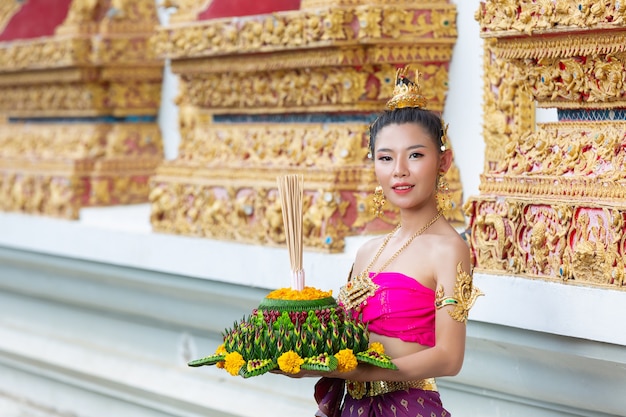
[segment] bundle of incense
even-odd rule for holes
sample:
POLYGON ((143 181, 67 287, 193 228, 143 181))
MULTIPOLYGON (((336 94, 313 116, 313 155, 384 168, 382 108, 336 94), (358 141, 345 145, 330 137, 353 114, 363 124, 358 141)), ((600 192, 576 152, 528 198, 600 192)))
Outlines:
POLYGON ((290 257, 291 273, 291 288, 294 290, 303 291, 305 283, 304 271, 302 265, 303 241, 302 228, 303 212, 302 208, 303 204, 303 175, 284 175, 277 178, 279 195, 281 203, 285 234, 286 243, 290 257))

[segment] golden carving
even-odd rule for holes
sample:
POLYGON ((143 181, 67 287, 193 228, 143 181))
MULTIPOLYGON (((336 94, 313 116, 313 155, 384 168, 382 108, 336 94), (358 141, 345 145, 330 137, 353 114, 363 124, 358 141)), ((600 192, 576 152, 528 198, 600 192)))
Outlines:
POLYGON ((171 22, 188 21, 196 21, 199 13, 210 5, 213 0, 160 0, 157 2, 166 8, 174 8, 175 12, 171 17, 171 22))
POLYGON ((609 29, 623 26, 626 15, 626 7, 620 1, 571 0, 499 0, 481 2, 480 6, 475 15, 485 36, 515 35, 521 33, 530 34, 555 32, 564 26, 573 29, 609 29))
MULTIPOLYGON (((245 108, 247 112, 262 113, 284 112, 288 108, 291 112, 346 110, 363 110, 376 111, 380 109, 381 102, 392 94, 394 80, 388 76, 395 70, 389 65, 373 67, 368 65, 357 69, 353 67, 327 67, 245 73, 234 72, 212 73, 201 75, 183 75, 179 104, 211 109, 214 113, 229 113, 234 108, 245 108), (367 83, 373 76, 379 83, 367 83)), ((424 75, 423 92, 429 99, 430 107, 435 111, 442 110, 447 88, 447 69, 437 65, 418 65, 424 75)))
POLYGON ((23 5, 20 1, 5 1, 0 3, 0 34, 5 30, 6 26, 17 12, 20 10, 23 5))
POLYGON ((470 219, 470 245, 476 270, 493 273, 503 273, 623 289, 626 255, 624 218, 626 190, 623 144, 626 122, 613 120, 613 109, 624 107, 624 72, 626 48, 624 44, 624 6, 616 2, 546 1, 514 1, 502 0, 483 2, 477 14, 485 38, 485 120, 486 162, 480 185, 481 196, 471 198, 464 208, 470 219), (534 124, 533 100, 540 106, 562 109, 580 109, 581 121, 534 124), (604 109, 604 121, 593 120, 602 115, 589 109, 604 109))
POLYGON ((73 25, 86 24, 92 23, 96 20, 96 16, 99 5, 99 0, 75 0, 71 2, 66 19, 61 26, 57 29, 57 33, 63 33, 63 28, 73 25))
POLYGON ((149 193, 149 177, 163 157, 160 133, 154 123, 100 123, 80 118, 87 116, 106 116, 110 119, 122 116, 155 115, 159 107, 163 63, 156 59, 149 43, 156 21, 155 3, 150 0, 133 1, 115 0, 104 2, 93 0, 73 0, 71 4, 65 22, 57 28, 55 36, 0 43, 0 112, 3 118, 51 118, 51 123, 19 123, 15 120, 0 125, 0 209, 77 219, 80 206, 91 205, 136 203, 146 201, 149 193), (77 118, 76 124, 53 123, 55 117, 77 118))
POLYGON ((624 133, 626 129, 626 122, 605 122, 564 122, 539 125, 537 131, 528 133, 520 136, 508 147, 504 160, 508 162, 507 166, 502 166, 502 170, 494 171, 495 174, 507 174, 510 178, 522 175, 526 176, 583 177, 607 181, 626 180, 626 166, 625 155, 621 151, 624 133))
POLYGON ((14 87, 4 87, 0 96, 0 111, 11 116, 30 116, 35 114, 46 115, 86 115, 103 114, 107 106, 106 99, 107 94, 105 87, 99 83, 87 83, 80 86, 71 84, 55 84, 44 85, 30 85, 14 87))
POLYGON ((124 63, 135 62, 144 65, 150 61, 156 61, 156 56, 150 44, 150 39, 143 37, 134 37, 128 36, 126 37, 106 38, 94 39, 93 43, 94 53, 92 56, 93 62, 104 63, 111 65, 118 63, 124 63))
POLYGON ((18 211, 77 219, 79 208, 86 205, 125 204, 146 201, 149 193, 148 179, 162 159, 162 145, 158 127, 153 124, 36 124, 24 124, 1 125, 0 134, 0 209, 7 211, 18 211))
POLYGON ((87 39, 73 38, 50 38, 44 42, 28 41, 17 41, 4 45, 0 48, 0 61, 2 64, 0 67, 0 74, 11 71, 16 71, 26 69, 59 68, 74 65, 85 64, 90 61, 91 42, 87 39))
POLYGON ((327 126, 306 124, 269 124, 238 126, 223 124, 214 124, 206 126, 197 126, 181 143, 179 150, 179 158, 188 162, 214 166, 264 166, 268 165, 283 166, 337 167, 346 166, 361 166, 365 163, 367 155, 367 126, 362 124, 344 124, 327 126))
POLYGON ((524 132, 533 131, 534 121, 534 107, 532 97, 527 91, 523 82, 523 77, 520 73, 520 68, 503 59, 498 58, 493 51, 493 42, 486 41, 483 58, 484 77, 485 81, 484 88, 484 136, 486 145, 485 156, 485 170, 488 172, 498 168, 505 160, 505 151, 510 145, 511 138, 524 132))
MULTIPOLYGON (((387 230, 398 213, 387 207, 383 219, 374 219, 369 209, 375 179, 367 158, 368 122, 361 119, 381 110, 392 93, 396 65, 410 63, 424 74, 423 92, 430 100, 433 110, 442 110, 447 90, 448 66, 456 33, 456 8, 445 0, 416 6, 393 0, 381 2, 345 2, 309 10, 279 12, 268 15, 190 22, 174 19, 172 24, 159 30, 153 41, 159 55, 172 60, 172 69, 181 79, 179 96, 181 140, 178 158, 161 165, 154 179, 150 199, 152 206, 151 220, 154 230, 271 245, 284 245, 283 224, 276 195, 276 173, 296 173, 305 176, 304 244, 308 247, 332 252, 342 250, 345 236, 387 230), (231 123, 215 122, 218 115, 236 115, 231 123), (247 118, 261 120, 268 115, 276 122, 236 122, 247 118), (329 122, 297 123, 310 115, 329 122), (354 114, 342 122, 340 112, 354 114)), ((460 207, 460 177, 451 170, 458 194, 460 207)))
POLYGON ((576 56, 607 55, 626 51, 626 34, 622 31, 602 32, 582 33, 574 37, 532 37, 491 39, 491 48, 495 55, 502 59, 512 60, 519 59, 539 59, 545 57, 552 58, 576 56))
MULTIPOLYGON (((374 6, 397 5, 404 5, 407 0, 301 0, 301 9, 307 9, 333 7, 344 6, 374 6)), ((429 0, 428 3, 442 5, 450 5, 450 0, 429 0)))
POLYGON ((378 8, 366 7, 331 7, 313 12, 301 11, 288 11, 246 18, 209 20, 190 24, 173 24, 169 27, 161 29, 154 39, 157 53, 172 58, 185 58, 216 55, 283 51, 293 49, 320 47, 327 46, 329 42, 348 45, 366 41, 393 41, 407 43, 411 37, 431 37, 441 42, 451 41, 457 36, 456 23, 456 8, 446 2, 431 3, 421 6, 396 5, 378 8), (357 21, 359 25, 351 25, 352 21, 357 21))
POLYGON ((607 55, 592 54, 586 57, 550 58, 542 58, 529 64, 528 60, 516 62, 525 78, 528 88, 540 105, 545 107, 576 108, 583 106, 587 108, 609 108, 626 103, 626 91, 624 87, 626 68, 626 53, 616 53, 607 55))
MULTIPOLYGON (((226 184, 218 178, 211 180, 207 178, 197 179, 180 177, 178 182, 171 177, 158 175, 154 178, 150 198, 152 204, 151 221, 156 231, 241 241, 255 244, 284 245, 285 241, 281 210, 276 188, 270 184, 275 183, 276 170, 255 170, 254 177, 257 181, 256 185, 250 186, 253 180, 246 175, 226 184)), ((308 186, 305 182, 305 198, 303 204, 303 244, 310 248, 334 252, 342 250, 344 245, 344 239, 348 232, 354 233, 346 215, 348 207, 351 203, 351 191, 342 191, 330 189, 316 189, 314 184, 308 186)))
POLYGON ((471 241, 475 271, 505 273, 562 280, 575 283, 600 285, 615 288, 624 288, 624 247, 623 243, 626 232, 624 225, 625 210, 589 203, 573 205, 569 202, 559 202, 546 200, 538 202, 523 198, 509 198, 507 204, 517 205, 517 211, 525 213, 521 218, 510 218, 510 211, 504 211, 502 203, 483 197, 467 203, 466 208, 471 219, 471 241))

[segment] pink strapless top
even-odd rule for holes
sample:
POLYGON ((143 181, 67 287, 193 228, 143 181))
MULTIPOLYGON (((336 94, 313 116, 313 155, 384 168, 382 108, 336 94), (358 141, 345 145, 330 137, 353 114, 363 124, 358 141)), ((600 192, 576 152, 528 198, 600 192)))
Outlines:
MULTIPOLYGON (((397 338, 407 342, 412 342, 431 347, 435 345, 435 292, 431 289, 426 287, 413 278, 397 272, 381 272, 372 279, 379 287, 375 294, 367 299, 367 303, 362 306, 362 320, 368 324, 369 331, 380 335, 397 338)), ((370 276, 375 274, 370 272, 370 276)))

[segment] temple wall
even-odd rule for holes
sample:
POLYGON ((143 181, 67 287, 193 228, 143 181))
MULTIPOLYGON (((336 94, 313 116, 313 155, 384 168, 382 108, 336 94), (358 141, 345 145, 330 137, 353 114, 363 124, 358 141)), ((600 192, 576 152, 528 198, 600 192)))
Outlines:
MULTIPOLYGON (((215 367, 187 368, 186 361, 214 351, 223 329, 252 309, 268 290, 286 285, 290 268, 286 249, 154 232, 150 224, 149 204, 80 209, 79 219, 73 221, 14 213, 0 213, 0 417, 162 417, 169 416, 192 417, 311 416, 313 408, 312 381, 291 379, 270 375, 245 380, 231 377, 215 367)), ((438 380, 444 402, 454 417, 580 417, 625 415, 626 322, 623 318, 626 292, 587 285, 571 285, 553 280, 479 271, 474 282, 485 292, 469 316, 466 361, 459 376, 438 380)), ((458 34, 449 71, 449 90, 444 110, 465 196, 480 196, 480 177, 484 173, 485 145, 483 138, 483 45, 474 15, 479 1, 456 1, 458 34)), ((349 236, 342 252, 305 251, 304 264, 308 283, 337 291, 347 273, 357 248, 367 237, 349 236)), ((177 106, 173 103, 179 82, 166 63, 159 123, 166 160, 176 159, 180 140, 177 106)), ((536 112, 536 122, 556 122, 553 110, 536 112)))

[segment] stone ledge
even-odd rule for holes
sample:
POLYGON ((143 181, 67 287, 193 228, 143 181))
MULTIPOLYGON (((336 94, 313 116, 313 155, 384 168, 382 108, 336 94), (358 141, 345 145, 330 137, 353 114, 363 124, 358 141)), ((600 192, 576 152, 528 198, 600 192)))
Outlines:
MULTIPOLYGON (((186 361, 213 352, 219 341, 221 327, 246 314, 265 290, 215 281, 2 248, 0 252, 0 392, 30 395, 61 412, 74 412, 86 417, 102 417, 92 410, 116 409, 119 417, 191 416, 209 415, 220 417, 278 415, 293 416, 310 415, 314 407, 311 380, 294 380, 274 375, 249 379, 233 378, 215 367, 192 369, 185 365, 186 361)), ((507 410, 507 417, 600 416, 615 415, 626 408, 621 381, 626 370, 626 350, 622 346, 548 334, 474 320, 469 322, 466 358, 462 372, 454 378, 440 378, 443 401, 453 415, 489 417, 499 415, 497 410, 507 410)))

